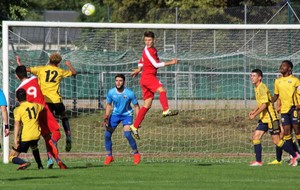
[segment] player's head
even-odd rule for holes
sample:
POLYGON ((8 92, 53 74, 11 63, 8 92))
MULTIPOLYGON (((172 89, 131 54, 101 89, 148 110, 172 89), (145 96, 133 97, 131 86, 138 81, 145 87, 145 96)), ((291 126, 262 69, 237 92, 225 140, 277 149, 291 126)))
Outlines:
POLYGON ((292 74, 293 64, 292 62, 288 60, 284 60, 284 62, 283 60, 280 66, 280 70, 279 68, 281 74, 284 76, 288 76, 288 75, 292 74))
POLYGON ((60 54, 58 53, 54 53, 50 55, 49 58, 49 63, 55 65, 57 65, 61 62, 62 58, 60 54))
POLYGON ((23 89, 21 88, 17 90, 16 93, 16 97, 19 102, 24 101, 26 101, 26 91, 23 89))
POLYGON ((152 47, 154 44, 154 40, 155 36, 153 32, 151 31, 145 31, 144 34, 144 41, 146 46, 148 47, 152 47))
POLYGON ((27 69, 26 71, 26 66, 22 65, 18 66, 17 67, 15 70, 15 73, 17 78, 22 81, 24 79, 28 78, 27 69))
POLYGON ((115 85, 118 90, 123 90, 125 83, 125 76, 122 74, 117 74, 115 77, 115 85))
POLYGON ((251 82, 256 85, 257 84, 259 84, 262 80, 263 76, 263 72, 259 69, 253 69, 251 72, 250 79, 251 77, 251 82))

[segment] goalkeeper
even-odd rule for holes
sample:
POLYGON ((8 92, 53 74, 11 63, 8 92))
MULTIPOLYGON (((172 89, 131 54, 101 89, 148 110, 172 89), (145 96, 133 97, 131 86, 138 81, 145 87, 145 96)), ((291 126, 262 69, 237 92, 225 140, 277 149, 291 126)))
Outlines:
POLYGON ((252 141, 254 146, 254 150, 256 157, 256 161, 250 163, 250 166, 262 166, 262 151, 261 138, 268 130, 271 135, 273 143, 277 146, 281 148, 294 157, 290 160, 290 165, 297 166, 298 162, 297 163, 298 154, 294 150, 292 146, 292 141, 283 141, 280 135, 280 128, 279 119, 276 111, 273 105, 272 98, 269 90, 266 85, 262 82, 263 74, 260 69, 253 69, 251 75, 251 81, 255 86, 254 90, 255 92, 255 96, 257 103, 257 107, 249 113, 249 119, 254 119, 258 114, 260 117, 260 119, 252 137, 252 141))
POLYGON ((133 110, 131 106, 131 102, 133 104, 137 115, 140 108, 137 100, 133 91, 125 87, 125 76, 122 74, 117 74, 115 77, 115 88, 109 89, 106 100, 106 111, 103 124, 104 124, 105 130, 104 134, 105 140, 105 148, 107 152, 106 158, 103 165, 108 165, 114 160, 112 152, 112 140, 111 138, 114 131, 117 127, 121 121, 123 126, 124 136, 126 137, 133 152, 134 158, 134 164, 139 164, 141 156, 138 151, 136 142, 132 135, 130 131, 130 126, 133 120, 133 110), (112 109, 112 114, 111 112, 112 109))

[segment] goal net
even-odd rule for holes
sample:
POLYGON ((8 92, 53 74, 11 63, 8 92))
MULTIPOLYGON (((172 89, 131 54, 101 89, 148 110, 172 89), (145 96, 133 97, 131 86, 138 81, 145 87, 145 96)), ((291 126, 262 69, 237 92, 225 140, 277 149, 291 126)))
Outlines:
MULTIPOLYGON (((20 82, 15 78, 14 71, 16 67, 15 55, 20 55, 23 63, 28 66, 47 65, 49 53, 58 52, 63 56, 61 67, 66 68, 62 62, 69 59, 77 72, 77 76, 64 79, 61 84, 61 94, 69 116, 72 134, 72 149, 70 153, 65 153, 65 136, 61 128, 62 138, 58 143, 62 159, 68 158, 81 159, 104 159, 105 152, 104 145, 104 130, 99 124, 104 116, 105 101, 108 90, 114 87, 114 76, 118 73, 126 74, 126 86, 132 89, 143 106, 139 78, 131 78, 129 74, 133 68, 136 68, 144 46, 143 37, 144 30, 153 30, 156 36, 155 45, 161 60, 166 61, 176 57, 180 60, 178 65, 158 69, 158 77, 167 89, 170 107, 179 110, 179 116, 170 118, 161 118, 161 107, 157 96, 140 129, 141 140, 137 141, 138 147, 144 161, 202 161, 227 162, 248 161, 253 158, 253 147, 251 141, 251 133, 255 129, 258 118, 251 122, 248 118, 248 112, 256 106, 252 83, 248 80, 251 69, 258 68, 264 72, 263 82, 267 85, 273 94, 274 81, 278 76, 278 69, 282 60, 289 59, 294 63, 294 74, 299 75, 300 47, 300 25, 224 25, 148 24, 92 23, 35 22, 3 22, 3 48, 1 76, 3 80, 3 87, 5 94, 8 98, 10 114, 16 106, 15 97, 15 90, 20 82)), ((131 150, 120 125, 114 133, 112 139, 115 159, 122 159, 131 160, 131 150)), ((275 158, 275 147, 270 140, 270 136, 266 134, 262 142, 264 160, 275 158)), ((3 162, 7 161, 8 144, 13 145, 12 135, 10 139, 4 137, 3 162)), ((10 127, 13 130, 13 116, 10 115, 10 127)), ((41 153, 45 150, 42 139, 40 145, 41 153)))

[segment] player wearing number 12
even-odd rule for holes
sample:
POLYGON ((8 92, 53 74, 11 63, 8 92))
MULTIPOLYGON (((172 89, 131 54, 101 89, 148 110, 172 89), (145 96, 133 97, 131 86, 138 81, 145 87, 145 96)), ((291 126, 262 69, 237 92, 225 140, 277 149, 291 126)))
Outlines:
POLYGON ((76 75, 76 71, 72 66, 70 61, 66 61, 65 64, 70 70, 65 70, 58 67, 62 59, 61 55, 57 53, 54 53, 49 56, 49 64, 41 66, 33 67, 27 67, 27 71, 30 72, 38 77, 39 84, 40 84, 43 95, 45 96, 46 102, 49 107, 51 111, 54 115, 60 116, 65 133, 66 137, 66 150, 68 153, 71 149, 71 133, 69 121, 68 117, 66 116, 65 107, 63 103, 59 88, 62 79, 68 77, 76 75))

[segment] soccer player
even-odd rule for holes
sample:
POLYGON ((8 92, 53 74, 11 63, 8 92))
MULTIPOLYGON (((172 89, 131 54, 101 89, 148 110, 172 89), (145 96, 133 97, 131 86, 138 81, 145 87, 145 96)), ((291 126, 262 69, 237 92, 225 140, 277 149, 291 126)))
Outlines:
MULTIPOLYGON (((4 129, 4 135, 6 138, 9 134, 8 119, 7 104, 5 96, 1 88, 0 90, 0 104, 2 113, 3 123, 5 128, 4 129)), ((1 147, 1 143, 2 139, 0 142, 0 149, 1 147)), ((0 137, 2 136, 1 134, 0 137)))
POLYGON ((106 102, 107 102, 106 107, 106 113, 104 119, 105 128, 106 128, 104 135, 105 139, 105 146, 107 153, 106 158, 103 165, 107 165, 114 161, 112 150, 112 139, 111 141, 112 134, 117 127, 120 122, 122 122, 124 132, 124 136, 126 137, 133 152, 134 156, 134 164, 139 164, 141 157, 138 151, 136 141, 132 136, 130 130, 130 126, 133 120, 133 110, 131 106, 131 102, 133 104, 137 115, 140 108, 137 100, 135 95, 133 91, 125 87, 125 76, 122 74, 117 74, 115 77, 115 88, 110 89, 107 95, 106 102), (112 109, 112 114, 111 112, 112 109))
POLYGON ((49 56, 49 64, 41 66, 33 67, 27 67, 27 71, 30 72, 38 77, 39 84, 41 88, 43 95, 45 96, 46 102, 51 111, 55 115, 60 116, 65 133, 66 137, 66 145, 65 149, 68 153, 72 148, 71 139, 71 133, 69 121, 65 111, 65 107, 62 101, 62 96, 61 98, 59 87, 62 79, 68 77, 76 75, 76 72, 72 65, 70 61, 66 61, 65 64, 70 70, 65 70, 58 67, 62 59, 61 55, 57 53, 54 53, 49 56))
MULTIPOLYGON (((292 75, 293 63, 288 60, 284 60, 281 64, 279 70, 282 75, 283 76, 275 80, 274 89, 274 93, 273 102, 276 102, 280 96, 281 105, 280 108, 281 117, 281 121, 284 131, 284 135, 283 139, 287 142, 293 144, 294 151, 297 151, 297 144, 293 142, 291 134, 292 134, 292 128, 294 129, 295 135, 299 145, 300 143, 300 130, 299 128, 297 106, 299 105, 300 83, 299 79, 292 75)), ((276 150, 276 159, 269 164, 281 164, 282 154, 282 150, 277 147, 276 150)))
POLYGON ((136 139, 140 139, 138 132, 138 128, 143 120, 147 112, 151 107, 154 96, 155 93, 159 93, 159 97, 160 101, 163 111, 162 115, 164 117, 177 115, 179 111, 173 111, 169 110, 168 100, 166 94, 166 90, 156 76, 157 74, 157 69, 161 67, 177 64, 179 60, 175 59, 167 62, 161 62, 158 57, 156 47, 155 49, 154 44, 155 34, 151 31, 146 31, 144 34, 144 41, 146 45, 142 53, 142 56, 138 64, 138 68, 133 70, 131 74, 132 78, 139 74, 142 70, 140 81, 140 85, 142 89, 142 93, 144 101, 144 104, 141 109, 135 120, 134 124, 130 126, 131 131, 136 139))
POLYGON ((258 114, 260 117, 260 119, 252 137, 252 141, 254 146, 254 151, 256 155, 256 161, 252 162, 250 166, 263 166, 262 159, 262 151, 261 138, 268 130, 271 135, 273 143, 278 147, 280 147, 294 157, 290 160, 290 165, 294 166, 298 165, 297 159, 299 155, 293 150, 291 142, 287 141, 283 141, 280 137, 280 125, 278 116, 272 102, 272 98, 268 88, 262 81, 263 75, 262 71, 259 69, 254 69, 251 73, 251 81, 255 86, 254 90, 255 92, 255 96, 257 103, 257 107, 249 113, 249 119, 254 119, 258 114))
POLYGON ((43 169, 43 165, 42 165, 39 151, 38 146, 38 142, 41 134, 38 120, 39 114, 44 108, 43 105, 26 101, 26 91, 20 87, 16 92, 16 97, 20 104, 14 111, 14 117, 15 121, 14 128, 14 145, 10 153, 10 161, 15 164, 17 164, 20 166, 16 170, 23 170, 30 166, 30 162, 27 162, 18 157, 22 152, 27 153, 29 146, 32 150, 32 153, 38 166, 38 169, 43 169))
POLYGON ((57 146, 57 142, 60 138, 60 134, 59 127, 60 127, 55 118, 46 104, 45 99, 41 91, 37 78, 33 76, 28 78, 26 68, 23 64, 15 69, 16 77, 22 82, 17 89, 21 88, 25 90, 27 94, 27 101, 36 103, 44 105, 44 110, 40 114, 39 119, 39 123, 41 127, 41 134, 45 140, 46 148, 47 148, 48 162, 47 166, 50 170, 53 166, 52 156, 54 157, 58 165, 62 169, 67 169, 66 165, 59 158, 57 146), (49 162, 50 159, 52 162, 49 162))

